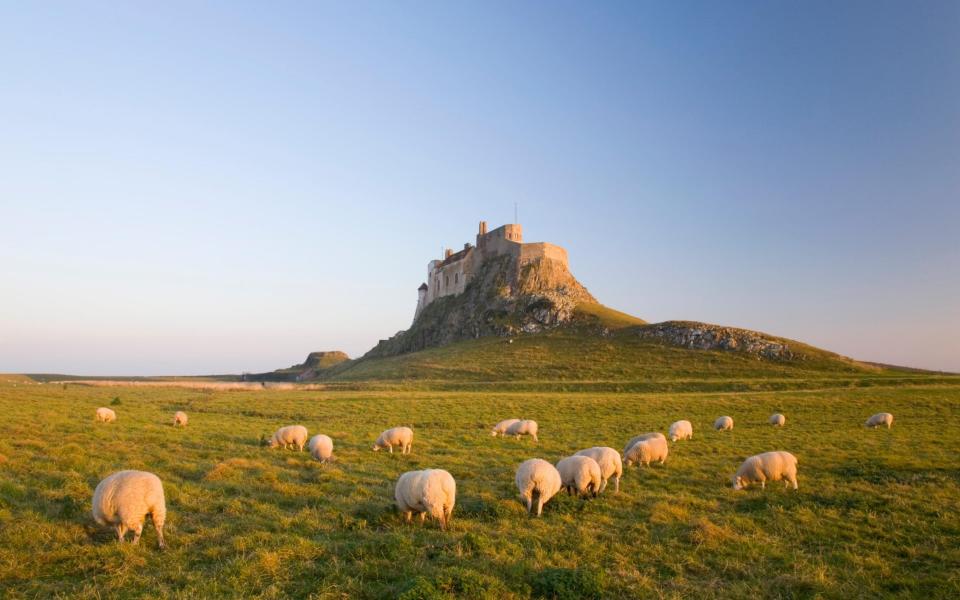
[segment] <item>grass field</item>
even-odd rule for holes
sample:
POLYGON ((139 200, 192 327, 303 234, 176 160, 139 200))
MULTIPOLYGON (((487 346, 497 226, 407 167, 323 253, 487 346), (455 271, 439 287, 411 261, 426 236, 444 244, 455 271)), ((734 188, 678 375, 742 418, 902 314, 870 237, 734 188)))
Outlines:
POLYGON ((458 597, 789 597, 960 596, 960 387, 955 380, 919 377, 895 386, 738 393, 601 393, 416 391, 206 391, 172 388, 105 388, 0 380, 4 435, 0 439, 0 588, 6 598, 99 597, 458 597), (618 495, 610 492, 590 502, 557 496, 538 519, 527 518, 515 494, 513 471, 525 459, 539 456, 552 462, 593 444, 620 448, 632 434, 665 428, 679 417, 694 422, 694 440, 673 444, 667 466, 627 470, 618 495), (168 504, 167 551, 160 553, 150 524, 139 547, 116 544, 111 531, 96 527, 90 515, 91 494, 99 479, 120 468, 155 471, 164 482, 168 504), (458 498, 451 529, 404 524, 392 506, 392 484, 403 471, 431 467, 448 469, 458 481, 458 498), (728 479, 745 456, 772 449, 790 450, 800 458, 800 491, 788 492, 777 486, 734 493, 728 479), (337 463, 321 467, 305 453, 265 449, 257 440, 280 426, 295 422, 334 437, 337 463), (372 453, 369 446, 382 428, 409 423, 417 432, 412 456, 372 453), (490 438, 489 426, 511 415, 539 420, 541 441, 490 438), (863 420, 881 409, 896 414, 893 430, 864 430, 863 420), (93 423, 94 408, 113 402, 119 421, 109 425, 93 423), (735 417, 737 429, 723 435, 708 427, 722 413, 735 417), (188 411, 191 425, 181 431, 170 426, 176 409, 188 411), (772 429, 765 421, 774 410, 788 415, 786 429, 772 429))

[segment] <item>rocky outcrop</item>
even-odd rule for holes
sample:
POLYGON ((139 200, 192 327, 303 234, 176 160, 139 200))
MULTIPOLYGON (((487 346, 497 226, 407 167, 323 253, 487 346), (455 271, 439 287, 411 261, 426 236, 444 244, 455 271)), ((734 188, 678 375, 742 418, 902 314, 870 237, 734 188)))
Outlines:
POLYGON ((344 352, 340 351, 318 351, 310 353, 305 361, 300 365, 295 365, 293 368, 299 367, 313 369, 325 369, 345 361, 350 360, 348 355, 344 352))
POLYGON ((668 321, 660 323, 636 327, 632 331, 641 338, 656 340, 667 344, 691 349, 735 351, 756 356, 763 359, 788 361, 802 358, 802 354, 788 344, 786 340, 770 336, 754 331, 695 322, 677 321, 668 321))
POLYGON ((582 302, 596 302, 592 295, 572 275, 563 262, 542 257, 520 266, 516 257, 503 255, 486 260, 461 294, 442 297, 429 304, 418 316, 411 328, 379 343, 364 358, 391 356, 448 344, 456 341, 484 336, 512 336, 521 333, 535 333, 561 326, 573 320, 575 307, 582 302))
POLYGON ((319 351, 309 353, 305 362, 284 369, 280 369, 270 372, 252 374, 248 373, 243 375, 243 380, 248 381, 304 381, 316 378, 321 375, 327 370, 342 363, 350 361, 349 355, 341 351, 319 351))

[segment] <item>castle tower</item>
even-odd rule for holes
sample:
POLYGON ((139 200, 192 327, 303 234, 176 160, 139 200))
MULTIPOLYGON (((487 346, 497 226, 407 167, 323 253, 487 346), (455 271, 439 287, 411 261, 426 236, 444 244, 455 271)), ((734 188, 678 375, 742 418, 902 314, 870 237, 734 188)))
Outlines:
POLYGON ((413 321, 415 322, 426 305, 427 303, 427 295, 428 287, 426 283, 422 283, 418 289, 418 300, 413 321))

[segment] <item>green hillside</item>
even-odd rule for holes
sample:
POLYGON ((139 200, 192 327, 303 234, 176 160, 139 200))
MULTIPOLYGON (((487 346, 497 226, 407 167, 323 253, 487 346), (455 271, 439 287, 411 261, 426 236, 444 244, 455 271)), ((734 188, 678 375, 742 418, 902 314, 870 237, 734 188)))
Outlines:
POLYGON ((763 389, 793 386, 791 382, 808 386, 817 380, 829 385, 857 380, 912 377, 911 373, 864 364, 796 342, 793 347, 803 351, 803 358, 789 361, 773 361, 738 352, 687 349, 640 338, 631 326, 607 336, 575 329, 558 330, 544 334, 508 338, 486 337, 393 357, 364 359, 342 364, 327 371, 324 381, 333 382, 385 381, 443 385, 487 383, 510 383, 516 387, 532 386, 540 389, 559 386, 574 386, 567 389, 653 390, 660 389, 763 389))

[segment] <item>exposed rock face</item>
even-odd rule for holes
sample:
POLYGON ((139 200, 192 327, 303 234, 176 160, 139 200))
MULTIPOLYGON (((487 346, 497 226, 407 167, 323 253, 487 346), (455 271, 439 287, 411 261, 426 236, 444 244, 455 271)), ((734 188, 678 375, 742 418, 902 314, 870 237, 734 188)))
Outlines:
POLYGON ((695 322, 669 321, 640 327, 634 330, 639 337, 658 340, 671 345, 692 349, 709 350, 723 350, 741 352, 772 360, 792 360, 803 357, 782 340, 754 331, 695 322))
POLYGON ((515 256, 504 255, 487 260, 461 294, 439 298, 427 306, 418 316, 411 328, 381 342, 364 356, 364 358, 391 356, 447 344, 460 340, 492 335, 509 336, 521 333, 535 333, 563 325, 573 319, 575 306, 582 302, 596 302, 592 295, 574 278, 563 262, 541 257, 521 266, 515 256))

